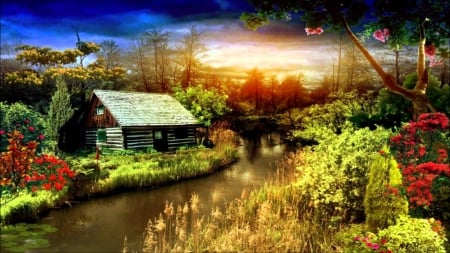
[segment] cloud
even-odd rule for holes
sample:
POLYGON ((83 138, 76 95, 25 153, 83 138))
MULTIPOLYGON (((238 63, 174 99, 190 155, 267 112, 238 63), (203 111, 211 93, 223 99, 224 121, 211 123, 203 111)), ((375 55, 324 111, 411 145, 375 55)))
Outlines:
POLYGON ((221 10, 226 10, 230 7, 230 3, 228 1, 224 0, 215 0, 213 1, 219 5, 221 10))

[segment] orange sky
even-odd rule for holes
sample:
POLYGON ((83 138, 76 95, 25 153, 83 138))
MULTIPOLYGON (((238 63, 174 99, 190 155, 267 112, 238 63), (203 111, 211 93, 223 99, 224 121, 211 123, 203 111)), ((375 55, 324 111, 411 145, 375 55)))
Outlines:
POLYGON ((204 58, 205 64, 224 71, 232 71, 232 69, 237 69, 239 73, 246 77, 246 72, 254 68, 257 68, 264 73, 266 77, 277 76, 279 79, 286 75, 297 75, 301 73, 305 75, 305 79, 315 83, 319 82, 323 79, 323 75, 330 73, 332 66, 332 58, 336 53, 334 42, 323 35, 306 36, 302 30, 295 31, 287 35, 283 33, 275 34, 262 31, 251 31, 241 27, 234 27, 229 29, 227 33, 221 32, 210 32, 205 35, 205 40, 208 50, 204 58))

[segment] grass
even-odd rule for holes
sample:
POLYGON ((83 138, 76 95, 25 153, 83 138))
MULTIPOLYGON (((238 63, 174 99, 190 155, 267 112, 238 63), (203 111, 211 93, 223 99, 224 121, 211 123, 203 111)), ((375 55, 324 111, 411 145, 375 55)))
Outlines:
MULTIPOLYGON (((302 198, 302 194, 295 189, 291 183, 295 181, 295 167, 297 156, 291 155, 283 159, 280 163, 277 171, 263 187, 248 193, 244 192, 241 197, 227 204, 223 210, 217 207, 211 210, 210 215, 200 217, 198 211, 202 202, 197 195, 192 195, 191 200, 183 205, 174 207, 172 203, 167 203, 164 211, 157 219, 149 221, 146 231, 143 252, 199 252, 203 251, 230 252, 334 252, 334 235, 339 229, 339 225, 333 226, 327 218, 322 216, 308 204, 308 200, 302 198)), ((127 252, 127 247, 125 243, 123 252, 127 252)))

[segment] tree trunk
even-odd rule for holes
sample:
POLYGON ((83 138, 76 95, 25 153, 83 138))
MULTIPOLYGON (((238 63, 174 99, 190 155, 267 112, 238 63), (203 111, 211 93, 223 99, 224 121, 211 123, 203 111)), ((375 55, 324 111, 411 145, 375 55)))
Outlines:
MULTIPOLYGON (((415 121, 420 114, 435 110, 429 101, 426 92, 428 84, 428 72, 425 67, 425 55, 424 50, 426 38, 422 35, 421 37, 418 48, 417 76, 418 80, 413 90, 406 89, 406 88, 397 84, 396 78, 390 74, 385 72, 381 66, 377 61, 362 44, 351 30, 345 19, 341 16, 344 24, 344 28, 350 38, 382 79, 384 86, 390 91, 400 95, 413 103, 413 118, 415 121)), ((423 31, 423 26, 421 28, 423 31)))

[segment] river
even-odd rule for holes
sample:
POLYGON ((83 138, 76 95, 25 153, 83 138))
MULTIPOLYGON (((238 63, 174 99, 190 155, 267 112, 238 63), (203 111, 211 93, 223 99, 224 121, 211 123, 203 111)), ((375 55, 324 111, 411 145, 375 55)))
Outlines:
POLYGON ((166 202, 173 202, 175 206, 186 203, 195 192, 200 198, 201 214, 209 214, 212 208, 218 206, 222 207, 226 201, 231 201, 241 195, 244 189, 250 190, 260 187, 271 172, 275 172, 276 162, 289 151, 288 147, 281 142, 282 138, 276 133, 272 133, 261 136, 255 135, 250 137, 242 138, 242 144, 239 148, 240 160, 230 167, 207 176, 149 190, 122 193, 90 200, 75 204, 71 207, 52 210, 38 222, 55 226, 59 231, 47 234, 46 238, 50 240, 51 247, 40 250, 36 249, 29 252, 93 252, 97 253, 104 252, 122 252, 125 235, 127 239, 127 246, 130 253, 142 250, 143 235, 149 219, 153 219, 162 213, 166 202))

